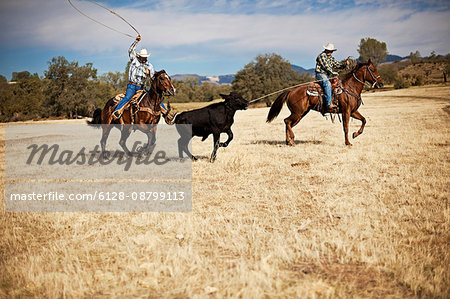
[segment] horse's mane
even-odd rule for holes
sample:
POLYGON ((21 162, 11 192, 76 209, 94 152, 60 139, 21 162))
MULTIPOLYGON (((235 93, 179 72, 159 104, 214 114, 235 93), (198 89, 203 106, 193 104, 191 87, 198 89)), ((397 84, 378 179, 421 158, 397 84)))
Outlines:
POLYGON ((342 81, 346 81, 350 79, 353 75, 353 73, 354 73, 362 67, 364 66, 368 66, 369 64, 370 63, 366 63, 358 62, 354 68, 343 76, 342 81))

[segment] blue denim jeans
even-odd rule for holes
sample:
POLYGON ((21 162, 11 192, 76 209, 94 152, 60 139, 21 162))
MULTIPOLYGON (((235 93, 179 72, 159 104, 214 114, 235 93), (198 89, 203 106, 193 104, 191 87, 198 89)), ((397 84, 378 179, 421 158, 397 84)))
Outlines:
MULTIPOLYGON (((126 93, 124 98, 120 101, 115 110, 116 111, 120 109, 129 102, 134 95, 135 95, 138 90, 142 89, 141 86, 128 83, 126 93)), ((160 106, 166 110, 166 108, 162 102, 160 106)), ((149 89, 145 88, 148 93, 149 89)))
POLYGON ((126 93, 124 98, 120 101, 115 110, 116 111, 120 109, 130 101, 132 97, 136 94, 137 91, 141 89, 141 86, 128 83, 126 93))
POLYGON ((329 80, 329 77, 325 74, 320 73, 316 73, 316 79, 321 81, 318 82, 322 87, 324 91, 326 106, 328 106, 331 104, 332 98, 332 89, 331 84, 329 80))

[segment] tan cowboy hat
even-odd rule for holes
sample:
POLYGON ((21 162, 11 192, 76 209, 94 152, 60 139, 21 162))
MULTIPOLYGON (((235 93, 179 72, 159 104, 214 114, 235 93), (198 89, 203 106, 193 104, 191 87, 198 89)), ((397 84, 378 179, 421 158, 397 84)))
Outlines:
POLYGON ((137 55, 141 57, 148 58, 151 54, 146 51, 148 50, 144 49, 141 49, 139 53, 137 55))
POLYGON ((323 46, 325 50, 331 51, 335 51, 337 50, 334 46, 334 44, 330 43, 329 43, 325 46, 323 46))

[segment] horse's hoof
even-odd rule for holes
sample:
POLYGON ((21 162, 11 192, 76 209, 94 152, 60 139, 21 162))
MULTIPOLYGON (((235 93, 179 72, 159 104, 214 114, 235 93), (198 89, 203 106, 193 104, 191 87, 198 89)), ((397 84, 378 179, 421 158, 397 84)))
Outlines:
POLYGON ((198 161, 198 158, 194 156, 191 157, 193 158, 191 158, 193 162, 198 161))
POLYGON ((290 140, 288 141, 286 141, 286 145, 290 146, 294 146, 295 145, 294 141, 290 140))
POLYGON ((353 140, 354 139, 358 136, 360 135, 356 132, 355 131, 352 135, 353 140))
POLYGON ((347 141, 346 146, 351 147, 352 147, 352 145, 349 141, 348 143, 347 141))

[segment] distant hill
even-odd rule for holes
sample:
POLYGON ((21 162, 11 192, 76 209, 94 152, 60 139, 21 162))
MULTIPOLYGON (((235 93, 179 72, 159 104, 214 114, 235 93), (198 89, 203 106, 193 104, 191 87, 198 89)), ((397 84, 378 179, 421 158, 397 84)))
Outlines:
POLYGON ((301 74, 305 73, 309 73, 314 76, 315 72, 315 69, 314 68, 308 69, 304 69, 303 67, 295 65, 292 64, 292 69, 296 71, 301 74))
POLYGON ((198 80, 199 84, 206 82, 219 85, 226 84, 230 85, 236 76, 232 74, 227 75, 213 76, 205 76, 194 74, 177 74, 172 76, 171 76, 173 80, 182 81, 184 81, 190 78, 194 78, 198 80))
MULTIPOLYGON (((214 76, 204 76, 196 74, 177 74, 172 76, 172 79, 179 81, 184 81, 190 78, 194 78, 198 80, 199 84, 207 82, 220 85, 225 84, 230 85, 235 78, 235 75, 233 74, 214 76)), ((308 73, 313 76, 315 75, 315 68, 307 69, 303 68, 303 67, 292 64, 292 69, 297 72, 301 74, 308 73)), ((383 63, 389 63, 402 60, 409 58, 409 56, 403 57, 396 55, 387 55, 386 61, 383 63)))
POLYGON ((386 61, 383 62, 394 62, 409 58, 409 56, 403 57, 396 55, 392 55, 388 54, 386 58, 386 61))
MULTIPOLYGON (((233 74, 214 76, 204 76, 196 74, 177 74, 172 76, 171 76, 173 80, 182 81, 184 81, 190 78, 194 78, 198 80, 199 84, 206 82, 214 84, 222 85, 223 84, 231 85, 231 84, 235 78, 235 75, 233 74)), ((294 65, 292 65, 292 69, 300 73, 301 74, 305 73, 309 73, 314 76, 314 69, 306 69, 300 66, 294 65)))

